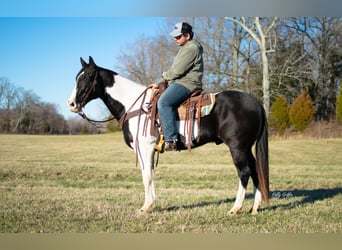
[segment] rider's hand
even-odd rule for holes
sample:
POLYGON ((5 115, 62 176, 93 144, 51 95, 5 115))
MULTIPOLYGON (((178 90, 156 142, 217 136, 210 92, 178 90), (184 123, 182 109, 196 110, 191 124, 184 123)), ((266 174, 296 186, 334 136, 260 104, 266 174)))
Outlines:
POLYGON ((156 89, 158 88, 158 84, 154 83, 151 84, 147 87, 151 88, 156 89))

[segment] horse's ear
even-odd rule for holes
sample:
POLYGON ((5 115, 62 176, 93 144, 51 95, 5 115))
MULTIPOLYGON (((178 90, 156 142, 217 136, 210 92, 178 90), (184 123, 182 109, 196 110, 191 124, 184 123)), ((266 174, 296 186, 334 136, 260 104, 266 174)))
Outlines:
POLYGON ((95 66, 96 65, 92 57, 90 55, 89 57, 89 65, 95 66))
POLYGON ((87 63, 82 59, 84 58, 80 57, 80 61, 82 65, 83 68, 87 66, 87 63))

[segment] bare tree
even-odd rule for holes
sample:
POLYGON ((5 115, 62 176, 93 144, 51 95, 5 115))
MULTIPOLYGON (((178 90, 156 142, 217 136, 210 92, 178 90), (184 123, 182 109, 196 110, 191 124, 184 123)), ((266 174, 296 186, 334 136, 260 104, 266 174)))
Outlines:
POLYGON ((206 17, 204 18, 196 18, 192 24, 196 30, 196 35, 198 38, 204 49, 203 58, 204 56, 204 69, 205 69, 203 81, 204 88, 219 91, 223 89, 231 88, 232 86, 237 87, 238 72, 232 73, 233 52, 232 39, 232 26, 229 26, 227 21, 223 18, 219 17, 206 17))
POLYGON ((162 35, 156 37, 148 38, 143 35, 138 38, 134 43, 127 45, 118 58, 120 65, 117 66, 118 70, 119 68, 125 76, 133 80, 141 83, 147 85, 153 82, 157 81, 161 78, 162 72, 170 66, 172 58, 174 55, 174 45, 169 42, 173 42, 169 39, 162 35))
POLYGON ((15 123, 14 127, 12 128, 13 132, 22 132, 20 126, 21 124, 22 130, 24 125, 23 121, 25 121, 27 117, 30 112, 32 113, 36 108, 39 102, 39 97, 31 91, 25 91, 25 90, 21 88, 20 87, 18 91, 19 93, 19 99, 14 110, 13 111, 14 116, 13 119, 15 123))
POLYGON ((278 19, 277 17, 270 19, 263 18, 263 24, 261 24, 261 18, 257 17, 254 18, 254 22, 249 27, 246 21, 246 18, 242 17, 240 19, 228 17, 225 18, 238 24, 247 31, 250 36, 254 39, 259 46, 262 61, 263 83, 263 97, 264 107, 267 115, 269 114, 270 100, 270 92, 269 85, 270 87, 269 74, 269 65, 267 53, 274 51, 275 44, 274 43, 276 40, 275 33, 275 29, 278 19))
POLYGON ((305 50, 308 54, 312 62, 311 67, 312 75, 311 80, 312 84, 309 90, 312 98, 315 102, 316 110, 316 120, 328 120, 331 116, 335 114, 335 108, 336 101, 338 76, 340 71, 338 69, 341 64, 342 51, 341 50, 341 18, 337 17, 297 17, 289 19, 288 26, 303 37, 303 45, 305 50))
POLYGON ((288 27, 289 18, 281 18, 277 28, 277 44, 276 51, 269 56, 270 61, 270 77, 272 92, 271 97, 276 98, 280 96, 286 97, 289 103, 293 102, 296 97, 300 94, 302 90, 308 90, 310 80, 312 73, 312 63, 309 55, 305 48, 304 40, 302 35, 288 27))
POLYGON ((18 88, 13 84, 6 78, 5 77, 1 77, 0 81, 0 87, 1 91, 0 96, 0 100, 1 120, 0 118, 1 124, 1 130, 5 132, 10 132, 11 130, 12 113, 11 111, 15 106, 17 101, 18 95, 18 88))

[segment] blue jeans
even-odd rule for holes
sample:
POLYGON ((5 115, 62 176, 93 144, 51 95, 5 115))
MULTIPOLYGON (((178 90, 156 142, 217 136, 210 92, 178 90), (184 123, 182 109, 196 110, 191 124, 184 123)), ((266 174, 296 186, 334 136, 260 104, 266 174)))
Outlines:
POLYGON ((178 106, 191 94, 191 90, 187 88, 180 84, 172 83, 163 93, 159 99, 158 103, 158 107, 159 113, 162 123, 164 134, 164 141, 173 141, 177 140, 178 136, 178 130, 176 120, 176 114, 178 106))

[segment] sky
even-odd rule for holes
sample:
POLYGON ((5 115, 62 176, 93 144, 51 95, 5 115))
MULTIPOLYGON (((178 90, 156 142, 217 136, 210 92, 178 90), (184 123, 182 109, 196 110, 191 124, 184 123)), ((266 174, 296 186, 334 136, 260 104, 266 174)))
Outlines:
MULTIPOLYGON (((153 36, 161 32, 161 27, 166 24, 165 18, 159 17, 28 17, 0 17, 0 24, 1 37, 0 42, 0 77, 6 77, 10 82, 27 90, 31 90, 39 96, 42 101, 56 104, 60 113, 66 118, 75 116, 67 109, 66 102, 75 84, 75 77, 81 68, 80 57, 88 61, 89 56, 92 56, 98 65, 115 71, 115 66, 121 65, 117 59, 122 49, 126 48, 128 44, 134 44, 142 35, 153 36)), ((100 104, 95 102, 90 104, 86 109, 90 114, 98 117, 105 114, 100 104)))

